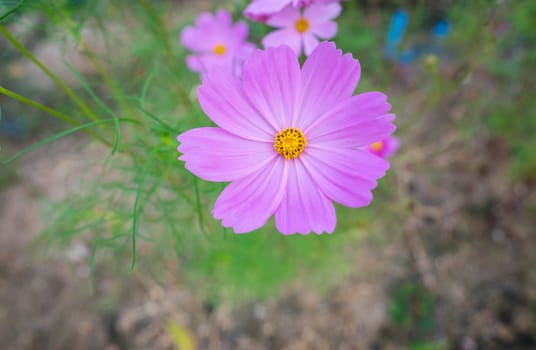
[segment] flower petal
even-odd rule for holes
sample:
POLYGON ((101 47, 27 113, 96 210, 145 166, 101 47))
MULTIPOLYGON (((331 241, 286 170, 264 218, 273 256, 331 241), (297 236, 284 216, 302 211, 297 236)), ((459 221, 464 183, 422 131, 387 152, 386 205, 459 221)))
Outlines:
POLYGON ((384 158, 387 158, 395 154, 398 150, 400 146, 400 142, 398 138, 391 136, 385 140, 385 151, 383 155, 384 158))
POLYGON ((230 42, 234 42, 237 46, 246 42, 249 31, 249 27, 246 23, 242 21, 239 21, 234 24, 229 34, 229 40, 230 42))
POLYGON ((333 204, 317 187, 310 174, 299 159, 289 162, 287 188, 280 205, 275 212, 275 221, 277 229, 284 234, 292 234, 294 233, 307 234, 312 231, 318 234, 325 232, 332 233, 336 224, 336 216, 333 204))
POLYGON ((186 27, 181 33, 181 44, 192 51, 203 52, 211 52, 215 44, 226 41, 224 37, 225 35, 231 27, 231 15, 226 11, 222 10, 214 15, 211 13, 206 12, 202 13, 196 18, 195 27, 186 27))
POLYGON ((212 50, 213 46, 212 34, 202 31, 197 28, 191 27, 187 27, 182 30, 181 35, 181 44, 185 47, 193 51, 202 52, 209 52, 212 50), (207 36, 209 36, 211 40, 207 40, 207 36))
POLYGON ((334 147, 355 148, 364 147, 371 144, 380 139, 390 136, 396 128, 393 124, 394 116, 393 114, 386 114, 374 120, 366 121, 353 124, 341 129, 329 131, 330 132, 317 137, 308 139, 309 143, 314 145, 334 147))
POLYGON ((308 172, 312 174, 314 182, 325 195, 332 200, 346 206, 355 208, 369 205, 372 199, 371 190, 377 186, 376 180, 384 175, 389 166, 388 162, 381 158, 376 156, 365 150, 356 150, 336 148, 330 149, 319 149, 309 148, 307 153, 302 154, 303 160, 308 172))
POLYGON ((281 29, 273 31, 267 35, 262 39, 262 43, 265 48, 272 47, 277 47, 283 45, 288 45, 294 52, 296 56, 300 55, 302 48, 301 37, 294 29, 288 28, 286 29, 281 29))
POLYGON ((300 95, 301 75, 299 64, 295 53, 287 46, 281 46, 277 48, 267 48, 264 52, 260 51, 255 52, 251 57, 244 65, 242 73, 244 91, 250 101, 267 121, 279 131, 285 128, 292 126, 296 113, 300 95))
POLYGON ((192 71, 197 72, 203 72, 204 68, 204 65, 201 58, 201 55, 188 55, 186 58, 186 64, 188 68, 192 71))
POLYGON ((280 28, 285 27, 290 27, 294 28, 295 22, 301 17, 300 10, 290 5, 279 12, 274 14, 275 15, 270 16, 266 23, 271 26, 280 28))
POLYGON ((302 36, 304 44, 304 52, 306 56, 309 56, 314 50, 318 45, 319 41, 318 40, 313 34, 309 33, 304 33, 302 36))
POLYGON ((309 128, 304 130, 308 143, 312 145, 330 145, 339 147, 352 148, 366 146, 372 143, 387 137, 396 129, 392 122, 395 116, 392 114, 385 114, 390 110, 390 106, 385 95, 378 92, 369 92, 354 96, 339 103, 336 107, 319 118, 309 128))
POLYGON ((322 42, 316 48, 303 65, 302 72, 302 99, 303 103, 300 111, 298 127, 305 129, 315 121, 319 117, 327 111, 331 109, 342 99, 350 97, 353 93, 359 80, 360 74, 360 66, 358 61, 349 54, 342 55, 341 51, 336 49, 335 44, 331 42, 322 42))
POLYGON ((272 143, 251 141, 234 135, 220 128, 207 127, 190 130, 176 137, 181 143, 177 150, 183 154, 178 159, 186 162, 185 167, 195 175, 205 180, 212 181, 233 181, 244 177, 256 171, 267 163, 272 158, 276 156, 272 143))
POLYGON ((232 26, 232 18, 231 13, 225 10, 218 10, 214 16, 217 24, 218 23, 221 27, 226 27, 228 28, 232 26))
POLYGON ((247 42, 246 42, 237 50, 236 54, 236 58, 239 60, 243 61, 249 58, 255 51, 257 49, 255 45, 251 43, 247 42))
POLYGON ((188 55, 186 58, 186 63, 189 69, 195 72, 201 72, 205 76, 211 70, 218 67, 227 71, 231 71, 233 67, 233 57, 229 56, 217 56, 213 54, 209 53, 210 54, 202 54, 188 55))
POLYGON ((231 227, 237 233, 245 233, 262 227, 274 212, 279 205, 284 194, 287 180, 287 173, 286 168, 288 165, 284 158, 277 156, 269 162, 269 164, 262 169, 242 179, 233 182, 227 186, 217 199, 213 210, 213 214, 216 219, 221 219, 223 227, 231 227))
POLYGON ((258 113, 250 103, 245 95, 240 81, 229 73, 220 69, 215 69, 210 71, 208 77, 204 79, 201 86, 198 91, 199 102, 203 110, 213 122, 230 133, 252 140, 263 141, 273 141, 273 137, 277 131, 274 130, 263 116, 258 113))
POLYGON ((287 5, 292 1, 290 0, 254 0, 245 8, 244 15, 248 18, 255 19, 261 16, 266 15, 270 15, 283 9, 287 5))
POLYGON ((320 38, 325 39, 332 39, 336 35, 338 27, 336 22, 331 21, 327 21, 327 22, 316 23, 312 23, 311 26, 310 31, 314 34, 320 38))
POLYGON ((314 4, 309 6, 304 9, 304 17, 308 19, 312 23, 318 23, 328 21, 333 19, 339 16, 342 9, 341 5, 337 3, 331 4, 324 4, 326 5, 318 4, 314 4))

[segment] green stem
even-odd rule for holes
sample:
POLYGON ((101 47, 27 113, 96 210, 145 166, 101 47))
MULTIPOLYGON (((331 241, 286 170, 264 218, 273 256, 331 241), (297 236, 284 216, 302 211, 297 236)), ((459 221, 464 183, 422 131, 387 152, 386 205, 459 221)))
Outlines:
POLYGON ((10 33, 4 26, 0 24, 0 33, 6 37, 19 51, 36 65, 52 80, 76 103, 89 118, 95 121, 100 120, 93 112, 74 92, 74 91, 52 72, 27 49, 14 37, 10 33))
POLYGON ((140 0, 140 4, 144 9, 149 17, 154 21, 156 34, 162 38, 164 45, 165 52, 168 63, 171 63, 174 59, 171 45, 169 41, 169 36, 166 28, 159 15, 155 11, 151 4, 144 0, 140 0))
MULTIPOLYGON (((146 13, 153 22, 151 26, 157 36, 163 40, 164 49, 165 53, 164 58, 171 72, 174 76, 178 78, 176 71, 176 65, 174 65, 175 59, 172 48, 169 38, 169 34, 164 22, 163 22, 161 17, 156 12, 151 4, 145 0, 140 0, 140 4, 144 9, 146 13)), ((178 94, 182 101, 181 102, 186 106, 191 106, 192 104, 189 99, 188 94, 182 89, 180 87, 181 84, 176 84, 175 87, 178 94)))
MULTIPOLYGON (((79 126, 82 124, 70 117, 56 110, 39 103, 33 100, 18 94, 1 86, 0 87, 0 94, 3 94, 18 101, 31 106, 42 111, 47 113, 71 124, 75 126, 79 126)), ((92 130, 83 129, 85 132, 99 141, 104 144, 111 147, 112 145, 111 143, 103 138, 99 135, 91 131, 92 130)))
POLYGON ((128 111, 132 115, 133 109, 125 102, 122 94, 116 82, 112 78, 105 68, 99 61, 94 52, 88 46, 82 38, 79 42, 87 56, 106 83, 111 89, 114 96, 121 106, 122 109, 128 111))

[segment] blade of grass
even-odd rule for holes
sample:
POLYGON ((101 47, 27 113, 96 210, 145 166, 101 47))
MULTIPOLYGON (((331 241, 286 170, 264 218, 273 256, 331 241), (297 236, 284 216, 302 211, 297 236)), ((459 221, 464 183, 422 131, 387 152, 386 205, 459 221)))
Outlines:
MULTIPOLYGON (((76 132, 82 130, 96 126, 102 124, 114 122, 114 119, 107 119, 103 120, 100 120, 84 124, 64 131, 56 134, 50 137, 48 137, 36 143, 19 152, 13 156, 7 159, 2 161, 3 164, 7 164, 17 159, 23 155, 28 153, 46 144, 57 140, 60 138, 76 132)), ((133 121, 131 120, 121 119, 124 121, 133 121)))
POLYGON ((201 232, 205 235, 207 234, 205 230, 204 223, 204 219, 202 211, 201 202, 199 191, 198 182, 198 178, 194 176, 194 181, 193 181, 195 197, 196 205, 196 209, 198 216, 198 222, 200 226, 201 232))
POLYGON ((149 155, 139 175, 139 179, 138 186, 136 192, 133 210, 132 219, 132 233, 131 237, 132 243, 132 257, 130 271, 132 272, 135 266, 136 262, 136 250, 137 246, 138 226, 138 220, 141 209, 140 205, 142 190, 145 183, 145 180, 150 168, 152 161, 155 158, 156 152, 154 148, 149 155))
POLYGON ((0 26, 0 33, 12 44, 25 56, 29 59, 37 66, 51 79, 56 83, 56 85, 68 95, 90 119, 96 121, 100 119, 93 112, 74 92, 73 90, 51 71, 28 50, 14 37, 10 33, 1 23, 0 26))
POLYGON ((88 283, 89 291, 90 295, 93 295, 95 291, 94 285, 94 281, 95 275, 94 276, 95 268, 95 263, 96 259, 95 258, 97 252, 97 248, 95 243, 91 249, 91 253, 89 263, 88 283))
POLYGON ((115 154, 120 142, 121 134, 118 115, 104 103, 101 98, 99 98, 89 84, 79 73, 73 66, 68 63, 69 62, 64 61, 64 63, 75 77, 76 77, 81 85, 97 104, 102 110, 110 115, 114 120, 115 137, 115 141, 112 148, 111 155, 115 154))
MULTIPOLYGON (((24 0, 20 0, 17 4, 5 13, 0 16, 0 22, 2 21, 9 16, 19 9, 23 4, 26 1, 24 0)), ((5 6, 8 4, 2 4, 5 6)))
MULTIPOLYGON (((161 119, 156 116, 147 110, 143 107, 139 105, 134 105, 133 107, 143 113, 144 115, 157 123, 165 129, 171 133, 179 133, 176 129, 172 127, 161 119)), ((130 98, 133 100, 140 101, 136 98, 130 98)))
POLYGON ((146 99, 148 91, 153 79, 160 67, 160 63, 156 62, 150 72, 148 76, 143 85, 140 99, 141 105, 144 109, 146 105, 146 99))
MULTIPOLYGON (((49 114, 59 119, 69 123, 76 126, 80 126, 82 124, 74 119, 56 110, 46 106, 40 103, 18 94, 1 86, 0 87, 0 94, 3 94, 20 102, 24 103, 33 107, 49 114)), ((110 147, 113 145, 110 142, 106 140, 99 135, 89 130, 82 130, 102 143, 110 147)))
POLYGON ((140 4, 151 21, 153 21, 151 28, 156 36, 162 39, 164 46, 165 56, 169 64, 174 60, 173 52, 169 38, 169 34, 167 29, 164 24, 161 17, 149 2, 145 0, 140 0, 140 4))

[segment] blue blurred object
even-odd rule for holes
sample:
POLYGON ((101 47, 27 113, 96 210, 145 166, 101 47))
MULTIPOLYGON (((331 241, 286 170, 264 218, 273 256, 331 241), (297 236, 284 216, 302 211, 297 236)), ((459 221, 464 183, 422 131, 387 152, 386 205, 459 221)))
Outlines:
POLYGON ((431 54, 438 55, 441 51, 441 42, 448 34, 450 30, 450 23, 445 19, 439 20, 434 26, 432 30, 432 35, 428 35, 425 40, 421 40, 417 43, 414 42, 409 48, 401 52, 399 47, 404 37, 409 20, 409 15, 407 11, 403 10, 396 10, 392 16, 390 26, 388 30, 384 52, 384 56, 401 64, 408 64, 413 62, 424 56, 431 54))
POLYGON ((445 19, 441 19, 434 25, 433 29, 433 33, 436 38, 441 39, 442 39, 447 36, 450 30, 450 26, 449 22, 445 19))
POLYGON ((397 54, 398 48, 403 38, 406 29, 408 24, 409 14, 404 10, 396 10, 391 19, 391 23, 387 35, 385 51, 385 55, 390 58, 396 58, 397 54))

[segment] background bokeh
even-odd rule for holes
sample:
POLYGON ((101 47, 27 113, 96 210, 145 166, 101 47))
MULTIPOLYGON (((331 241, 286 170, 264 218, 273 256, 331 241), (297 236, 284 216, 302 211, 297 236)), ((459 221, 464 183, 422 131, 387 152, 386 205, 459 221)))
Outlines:
MULTIPOLYGON (((386 349, 445 350, 536 349, 536 155, 536 2, 515 0, 427 1, 347 0, 340 18, 336 45, 361 61, 362 77, 356 92, 380 90, 389 96, 401 145, 385 178, 381 179, 371 206, 360 209, 337 207, 338 228, 332 235, 282 236, 270 222, 258 232, 236 236, 211 217, 211 207, 224 185, 195 179, 177 159, 175 136, 193 127, 211 125, 197 103, 198 76, 188 71, 184 63, 186 50, 179 45, 180 30, 202 12, 226 7, 238 21, 247 1, 155 0, 125 1, 0 1, 0 17, 13 10, 0 24, 0 110, 0 337, 0 349, 386 349), (35 62, 41 62, 63 85, 50 78, 35 62)), ((250 21, 250 40, 257 43, 271 29, 250 21)))

